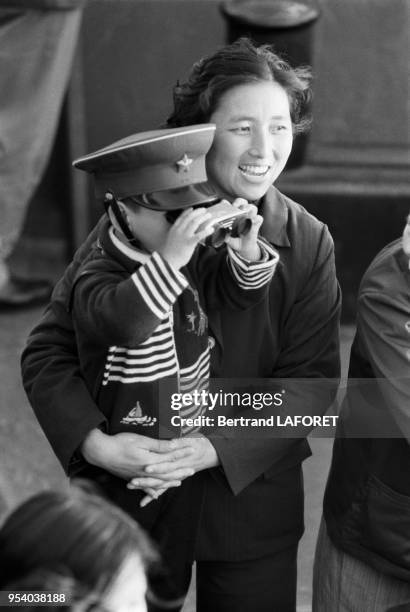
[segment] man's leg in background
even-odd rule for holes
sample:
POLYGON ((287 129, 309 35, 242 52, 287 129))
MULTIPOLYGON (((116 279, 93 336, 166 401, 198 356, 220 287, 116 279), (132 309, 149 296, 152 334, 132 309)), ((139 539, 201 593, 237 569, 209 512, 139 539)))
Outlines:
POLYGON ((0 89, 1 93, 0 112, 0 306, 15 306, 28 304, 45 298, 50 289, 45 283, 13 278, 10 273, 7 261, 21 233, 28 205, 43 175, 51 150, 69 77, 81 19, 81 9, 61 10, 41 10, 0 8, 0 89))

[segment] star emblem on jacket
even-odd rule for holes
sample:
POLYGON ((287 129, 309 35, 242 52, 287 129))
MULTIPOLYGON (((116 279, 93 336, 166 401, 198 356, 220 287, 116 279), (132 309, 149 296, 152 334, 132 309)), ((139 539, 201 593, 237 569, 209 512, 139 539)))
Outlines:
POLYGON ((156 417, 150 417, 146 415, 143 415, 142 409, 139 401, 137 401, 135 405, 128 414, 127 416, 121 419, 120 423, 125 425, 144 426, 152 426, 156 423, 157 419, 156 417))

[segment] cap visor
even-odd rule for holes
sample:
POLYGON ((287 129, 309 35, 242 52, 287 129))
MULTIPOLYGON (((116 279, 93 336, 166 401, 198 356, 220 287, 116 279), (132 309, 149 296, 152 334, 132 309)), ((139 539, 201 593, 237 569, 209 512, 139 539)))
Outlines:
POLYGON ((217 196, 208 183, 205 182, 174 189, 142 194, 134 197, 141 205, 154 210, 173 210, 201 205, 209 205, 218 200, 217 196))

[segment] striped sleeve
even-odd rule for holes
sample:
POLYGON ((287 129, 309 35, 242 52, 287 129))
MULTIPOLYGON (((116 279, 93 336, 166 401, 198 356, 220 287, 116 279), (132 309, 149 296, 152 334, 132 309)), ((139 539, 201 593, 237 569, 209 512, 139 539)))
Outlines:
POLYGON ((176 270, 158 253, 154 252, 148 262, 141 266, 133 273, 131 277, 142 298, 153 314, 161 320, 166 317, 170 309, 178 297, 188 285, 188 281, 180 272, 176 270))
POLYGON ((232 274, 240 288, 247 290, 259 289, 269 282, 274 274, 279 258, 277 251, 271 245, 265 241, 258 239, 258 244, 261 251, 261 258, 257 261, 249 261, 240 256, 237 251, 228 246, 228 261, 232 274))

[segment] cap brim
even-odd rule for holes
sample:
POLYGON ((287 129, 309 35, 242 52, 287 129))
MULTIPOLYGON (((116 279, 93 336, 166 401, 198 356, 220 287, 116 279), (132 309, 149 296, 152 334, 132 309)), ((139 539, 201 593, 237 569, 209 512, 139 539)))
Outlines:
POLYGON ((132 198, 141 205, 152 210, 173 210, 186 208, 194 206, 214 204, 219 198, 207 182, 188 185, 184 187, 142 194, 132 198))

